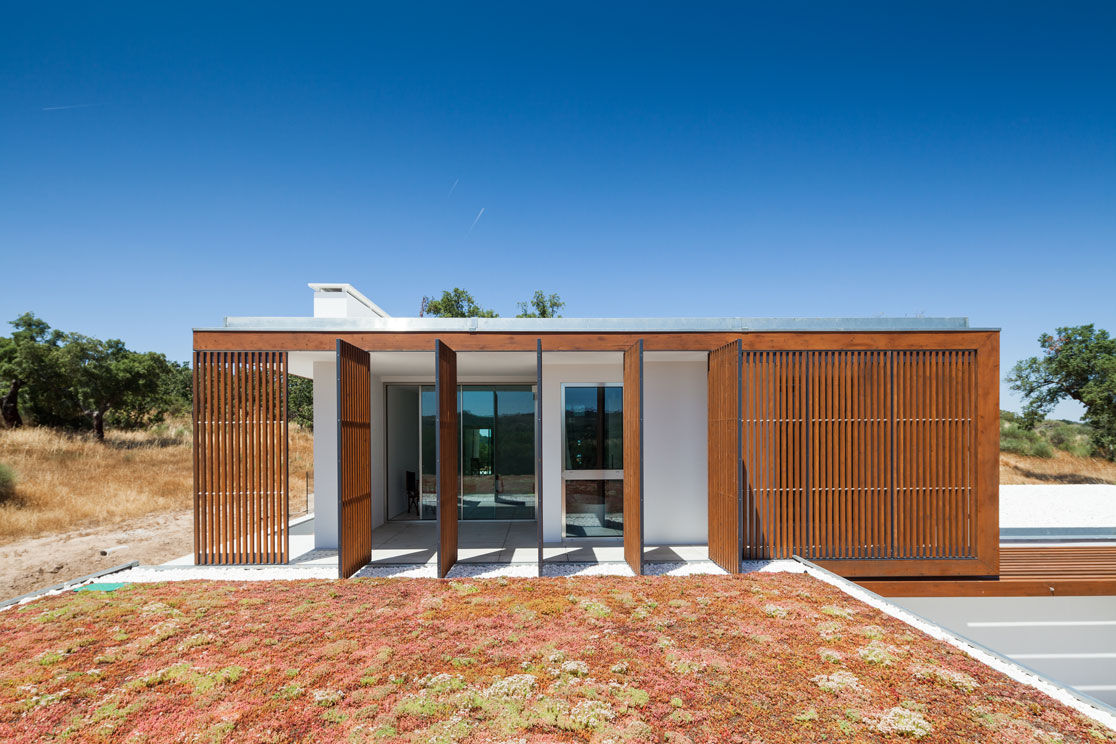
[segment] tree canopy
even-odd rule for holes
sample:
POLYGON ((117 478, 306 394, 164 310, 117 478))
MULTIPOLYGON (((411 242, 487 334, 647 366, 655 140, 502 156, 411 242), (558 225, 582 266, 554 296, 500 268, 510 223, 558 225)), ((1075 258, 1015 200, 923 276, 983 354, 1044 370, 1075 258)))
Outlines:
POLYGON ((92 431, 103 441, 106 422, 123 428, 135 428, 161 420, 168 413, 182 413, 190 407, 191 373, 188 365, 167 360, 162 353, 131 351, 118 339, 101 340, 80 334, 59 331, 31 313, 26 313, 10 323, 14 329, 10 337, 0 337, 0 382, 6 391, 2 403, 4 423, 8 426, 22 426, 25 412, 32 423, 92 431))
POLYGON ((520 313, 515 317, 522 318, 544 318, 561 317, 559 312, 565 305, 558 294, 554 293, 547 296, 542 290, 536 290, 530 301, 517 303, 520 313))
MULTIPOLYGON (((424 296, 422 304, 424 315, 448 318, 482 317, 491 318, 500 316, 493 310, 481 307, 470 292, 457 286, 453 289, 443 291, 440 297, 424 296)), ((560 317, 558 313, 565 305, 558 294, 554 293, 547 295, 541 290, 536 290, 530 300, 516 303, 521 312, 515 317, 524 318, 539 318, 560 317)))
POLYGON ((1014 366, 1007 378, 1011 388, 1021 393, 1026 402, 1023 414, 1023 424, 1031 428, 1061 401, 1068 398, 1085 406, 1083 421, 1092 427, 1095 449, 1110 459, 1116 459, 1116 341, 1105 330, 1086 325, 1057 328, 1053 335, 1044 333, 1038 339, 1043 355, 1022 360, 1014 366))
POLYGON ((498 317, 497 313, 490 309, 481 308, 476 302, 471 293, 457 286, 455 289, 443 291, 440 297, 423 297, 423 313, 435 317, 453 318, 472 317, 498 317))

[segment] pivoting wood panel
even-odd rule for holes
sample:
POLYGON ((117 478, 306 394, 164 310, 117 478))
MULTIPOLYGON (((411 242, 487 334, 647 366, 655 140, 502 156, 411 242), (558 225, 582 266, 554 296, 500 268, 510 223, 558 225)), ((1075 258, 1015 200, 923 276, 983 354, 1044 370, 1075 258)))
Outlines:
POLYGON ((288 555, 288 508, 287 353, 270 351, 196 351, 194 355, 194 548, 196 564, 273 564, 286 562, 288 555))
POLYGON ((338 338, 337 342, 338 490, 339 575, 344 579, 351 576, 371 561, 371 382, 369 353, 338 338))
POLYGON ((438 548, 438 577, 444 578, 457 560, 458 550, 459 439, 457 373, 457 360, 455 351, 439 340, 435 344, 436 368, 435 396, 436 400, 436 456, 437 512, 439 541, 438 548))
POLYGON ((623 353, 623 542, 625 559, 636 575, 643 575, 643 492, 644 488, 643 445, 643 342, 639 339, 623 353))
POLYGON ((543 492, 543 457, 542 453, 543 431, 543 377, 542 339, 538 339, 536 349, 535 423, 535 476, 536 504, 535 513, 537 534, 538 554, 537 560, 539 576, 543 576, 544 556, 544 532, 543 517, 544 513, 543 492))
POLYGON ((742 487, 742 395, 741 343, 736 341, 714 350, 709 354, 708 367, 708 547, 709 558, 731 574, 740 572, 745 530, 742 487))

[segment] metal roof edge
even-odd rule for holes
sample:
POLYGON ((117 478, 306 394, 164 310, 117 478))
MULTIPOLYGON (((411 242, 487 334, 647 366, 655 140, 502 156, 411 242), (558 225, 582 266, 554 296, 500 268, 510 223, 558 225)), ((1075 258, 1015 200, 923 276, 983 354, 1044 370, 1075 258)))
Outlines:
POLYGON ((199 331, 253 330, 257 331, 360 332, 632 332, 732 332, 797 331, 875 332, 884 331, 947 331, 1000 330, 996 328, 971 328, 966 317, 942 317, 888 318, 884 317, 786 318, 697 318, 693 317, 655 318, 406 318, 398 317, 368 318, 255 317, 226 317, 223 326, 194 328, 199 331))

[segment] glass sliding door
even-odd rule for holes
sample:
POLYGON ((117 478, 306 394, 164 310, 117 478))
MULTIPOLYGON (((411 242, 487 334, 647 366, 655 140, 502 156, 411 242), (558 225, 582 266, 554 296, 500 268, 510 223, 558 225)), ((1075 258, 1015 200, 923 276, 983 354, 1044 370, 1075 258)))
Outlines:
POLYGON ((461 478, 460 519, 493 519, 495 514, 495 470, 494 466, 495 426, 495 395, 491 389, 468 386, 460 389, 459 402, 461 433, 461 478))
POLYGON ((535 393, 531 386, 499 386, 494 388, 494 506, 492 519, 534 519, 536 514, 535 457, 535 393))
MULTIPOLYGON (((461 385, 458 394, 461 450, 459 456, 461 490, 459 496, 459 518, 463 520, 534 519, 536 507, 534 444, 535 391, 531 385, 461 385)), ((436 428, 434 386, 424 385, 420 389, 420 418, 418 447, 420 455, 422 519, 433 519, 436 514, 436 428)), ((389 451, 398 444, 389 441, 389 451)))
POLYGON ((620 537, 623 529, 623 397, 621 384, 565 384, 563 388, 563 479, 564 535, 570 537, 620 537))

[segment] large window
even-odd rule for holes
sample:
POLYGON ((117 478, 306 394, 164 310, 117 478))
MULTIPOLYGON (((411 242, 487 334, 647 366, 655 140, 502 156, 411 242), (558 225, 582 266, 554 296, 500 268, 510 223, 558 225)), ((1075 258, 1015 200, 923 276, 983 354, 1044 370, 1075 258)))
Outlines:
MULTIPOLYGON (((458 392, 460 436, 460 477, 459 518, 464 520, 509 519, 535 519, 535 393, 531 385, 501 385, 497 386, 461 385, 458 392)), ((422 386, 419 397, 421 426, 417 442, 389 441, 387 448, 414 447, 420 452, 421 519, 432 519, 436 514, 436 404, 433 386, 422 386)), ((390 408, 393 398, 389 396, 389 420, 393 413, 390 408)))
POLYGON ((623 479, 623 456, 622 387, 618 384, 587 385, 583 384, 565 384, 563 388, 563 447, 564 535, 571 537, 613 537, 622 535, 623 479))

